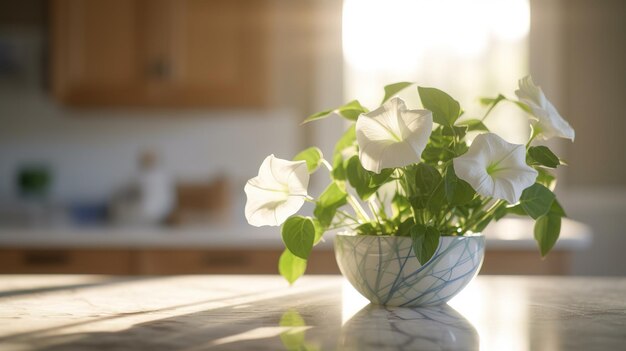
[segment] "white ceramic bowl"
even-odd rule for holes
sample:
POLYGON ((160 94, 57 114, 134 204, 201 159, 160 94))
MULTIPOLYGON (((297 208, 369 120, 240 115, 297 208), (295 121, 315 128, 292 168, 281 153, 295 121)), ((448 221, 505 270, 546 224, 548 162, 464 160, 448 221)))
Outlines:
POLYGON ((468 236, 444 236, 440 238, 439 246, 431 259, 422 266, 412 251, 412 239, 407 237, 358 235, 337 234, 334 241, 336 259, 342 273, 354 287, 358 291, 374 304, 390 306, 420 306, 439 305, 445 303, 463 289, 477 274, 482 264, 484 256, 485 238, 481 233, 468 236))

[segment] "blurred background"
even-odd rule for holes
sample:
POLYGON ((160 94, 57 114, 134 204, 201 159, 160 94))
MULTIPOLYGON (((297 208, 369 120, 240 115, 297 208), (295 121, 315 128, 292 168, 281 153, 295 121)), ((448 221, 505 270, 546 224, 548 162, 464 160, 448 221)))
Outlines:
MULTIPOLYGON (((382 98, 382 86, 400 80, 443 89, 459 100, 469 116, 481 112, 477 97, 504 94, 512 98, 518 79, 530 73, 577 132, 575 143, 556 141, 550 144, 570 165, 561 169, 557 193, 570 218, 563 226, 560 243, 547 259, 542 261, 532 237, 532 223, 512 219, 498 222, 487 230, 489 241, 483 274, 528 274, 625 275, 626 175, 623 99, 626 94, 626 2, 619 0, 384 0, 30 0, 16 1, 0 0, 0 273, 96 273, 119 274, 239 273, 274 273, 282 245, 278 228, 248 226, 243 215, 244 185, 269 153, 288 160, 305 147, 317 145, 328 155, 344 126, 339 117, 300 126, 306 116, 356 98, 371 108, 382 98)), ((526 116, 502 103, 486 123, 510 142, 524 143, 528 135, 526 116)), ((308 273, 337 273, 330 239, 314 250, 308 273)), ((420 106, 413 88, 402 94, 412 108, 420 106)), ((320 194, 325 174, 312 180, 312 194, 320 194)))

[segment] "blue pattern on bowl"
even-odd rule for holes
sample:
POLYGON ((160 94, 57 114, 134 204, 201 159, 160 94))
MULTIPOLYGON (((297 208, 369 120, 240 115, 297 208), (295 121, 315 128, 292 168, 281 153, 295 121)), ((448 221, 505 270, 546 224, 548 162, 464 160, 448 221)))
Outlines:
POLYGON ((484 256, 485 239, 482 234, 466 236, 442 236, 434 256, 422 266, 413 253, 411 237, 356 235, 347 235, 339 234, 334 239, 336 260, 342 273, 354 287, 359 292, 375 304, 391 306, 418 306, 439 305, 445 303, 463 289, 477 274, 482 264, 484 256))

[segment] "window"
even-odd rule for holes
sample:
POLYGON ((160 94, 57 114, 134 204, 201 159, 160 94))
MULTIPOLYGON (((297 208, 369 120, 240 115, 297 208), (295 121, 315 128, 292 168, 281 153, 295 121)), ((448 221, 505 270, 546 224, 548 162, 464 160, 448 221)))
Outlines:
MULTIPOLYGON (((413 81, 423 86, 435 86, 446 91, 458 100, 466 111, 466 118, 481 117, 482 110, 476 98, 480 96, 494 96, 500 92, 512 97, 518 79, 528 74, 528 35, 530 23, 529 0, 345 0, 343 12, 343 47, 345 67, 345 94, 347 99, 357 98, 367 106, 375 106, 381 99, 383 85, 398 81, 413 81)), ((523 143, 528 139, 526 117, 513 106, 504 104, 496 109, 486 122, 495 131, 511 142, 523 143)), ((402 94, 410 108, 419 106, 415 90, 402 94)))

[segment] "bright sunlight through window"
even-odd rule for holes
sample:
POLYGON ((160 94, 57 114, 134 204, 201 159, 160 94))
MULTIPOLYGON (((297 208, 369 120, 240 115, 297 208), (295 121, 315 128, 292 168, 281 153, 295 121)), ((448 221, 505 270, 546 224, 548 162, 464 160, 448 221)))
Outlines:
MULTIPOLYGON (((414 81, 420 85, 441 87, 460 101, 468 117, 473 113, 479 113, 480 107, 475 99, 477 92, 490 96, 501 92, 512 97, 515 86, 511 84, 528 73, 528 36, 530 25, 529 0, 344 0, 343 19, 343 47, 345 63, 346 99, 358 98, 362 103, 373 106, 379 103, 382 93, 378 87, 396 81, 414 81)), ((488 121, 489 126, 512 142, 522 143, 528 137, 524 131, 525 117, 512 107, 503 105, 498 108, 488 121)), ((405 97, 410 105, 417 106, 416 92, 410 91, 405 97)))

